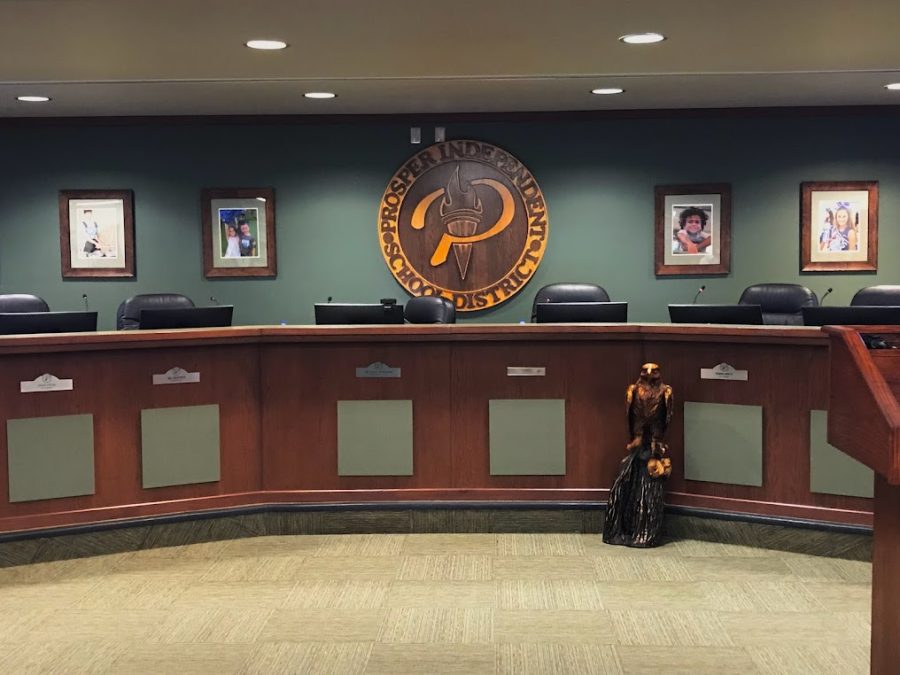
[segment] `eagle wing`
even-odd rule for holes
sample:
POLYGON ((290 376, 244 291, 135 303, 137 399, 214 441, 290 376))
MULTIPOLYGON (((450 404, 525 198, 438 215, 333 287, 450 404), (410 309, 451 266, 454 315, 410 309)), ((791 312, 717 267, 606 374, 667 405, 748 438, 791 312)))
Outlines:
POLYGON ((662 425, 662 431, 664 432, 668 427, 674 412, 674 396, 671 386, 664 386, 662 399, 660 403, 659 418, 662 425))
POLYGON ((634 435, 635 425, 635 399, 637 391, 637 384, 630 384, 626 391, 626 414, 628 426, 628 432, 630 435, 634 435))

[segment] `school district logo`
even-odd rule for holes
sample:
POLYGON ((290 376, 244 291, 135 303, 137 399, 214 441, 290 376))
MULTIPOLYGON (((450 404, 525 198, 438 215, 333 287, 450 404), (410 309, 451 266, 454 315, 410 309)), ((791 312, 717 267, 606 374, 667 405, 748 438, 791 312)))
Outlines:
POLYGON ((545 251, 548 234, 547 208, 538 184, 531 173, 519 160, 496 146, 476 141, 464 140, 440 143, 425 149, 408 160, 393 176, 382 198, 379 213, 379 238, 382 254, 393 276, 413 295, 441 295, 453 301, 458 311, 481 310, 507 301, 523 288, 536 271, 545 251))

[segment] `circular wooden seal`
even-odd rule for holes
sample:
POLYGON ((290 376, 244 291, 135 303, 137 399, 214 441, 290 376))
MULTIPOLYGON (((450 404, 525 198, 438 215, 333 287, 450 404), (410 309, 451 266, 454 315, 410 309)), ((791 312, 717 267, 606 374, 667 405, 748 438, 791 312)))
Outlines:
POLYGON ((535 178, 523 164, 509 153, 488 143, 470 140, 440 142, 419 152, 408 160, 391 178, 381 200, 378 223, 379 244, 385 261, 395 279, 413 295, 440 295, 453 301, 458 311, 478 311, 503 303, 520 291, 538 268, 545 251, 549 229, 546 203, 535 178))

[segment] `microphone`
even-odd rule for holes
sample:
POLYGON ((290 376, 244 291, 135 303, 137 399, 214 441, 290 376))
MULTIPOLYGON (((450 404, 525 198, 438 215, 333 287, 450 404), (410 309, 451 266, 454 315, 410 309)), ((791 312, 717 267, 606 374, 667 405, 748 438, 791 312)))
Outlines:
POLYGON ((832 293, 833 289, 830 286, 820 300, 819 306, 824 305, 824 301, 827 296, 832 293))
POLYGON ((84 305, 84 309, 85 311, 89 311, 89 307, 88 296, 85 292, 84 294, 83 292, 82 297, 84 305))
POLYGON ((328 296, 327 299, 327 303, 331 303, 333 299, 333 296, 328 296))
POLYGON ((692 304, 695 304, 700 295, 705 291, 706 287, 706 285, 705 284, 700 286, 698 290, 693 299, 692 304))
POLYGON ((220 305, 220 303, 216 297, 212 296, 208 299, 216 305, 220 305))

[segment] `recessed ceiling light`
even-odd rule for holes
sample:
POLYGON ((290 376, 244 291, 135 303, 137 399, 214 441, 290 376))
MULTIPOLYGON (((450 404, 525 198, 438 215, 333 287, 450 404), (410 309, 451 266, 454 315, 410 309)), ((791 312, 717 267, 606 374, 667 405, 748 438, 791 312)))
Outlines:
POLYGON ((629 44, 649 44, 661 42, 666 39, 662 34, 651 32, 642 33, 628 34, 619 37, 618 39, 622 42, 629 44))
POLYGON ((45 96, 31 95, 16 96, 16 100, 23 102, 47 102, 51 100, 50 97, 45 96))
POLYGON ((885 88, 889 90, 900 90, 900 82, 896 82, 898 83, 892 83, 885 85, 885 88))
POLYGON ((336 98, 336 94, 331 92, 307 92, 303 94, 305 98, 314 99, 331 99, 336 98))
POLYGON ((288 46, 286 42, 280 40, 262 39, 254 39, 246 42, 244 45, 252 49, 263 50, 279 50, 284 49, 288 46))
POLYGON ((598 88, 591 90, 591 93, 597 95, 611 95, 624 93, 625 89, 614 87, 610 87, 608 88, 598 88))

